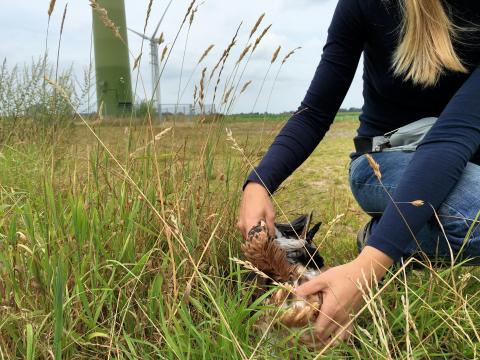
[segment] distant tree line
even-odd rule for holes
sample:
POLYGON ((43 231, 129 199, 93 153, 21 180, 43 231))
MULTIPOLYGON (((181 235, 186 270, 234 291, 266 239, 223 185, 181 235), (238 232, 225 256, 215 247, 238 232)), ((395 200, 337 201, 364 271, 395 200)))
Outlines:
MULTIPOLYGON (((246 113, 242 112, 234 115, 243 116, 290 116, 296 112, 294 111, 284 111, 286 112, 276 113, 260 113, 258 112, 246 113)), ((362 109, 360 108, 355 107, 351 107, 349 108, 340 108, 338 112, 341 113, 358 113, 362 111, 362 109)))
POLYGON ((351 108, 346 109, 348 108, 340 108, 338 112, 342 113, 345 112, 361 112, 362 110, 361 108, 353 107, 349 107, 351 108))

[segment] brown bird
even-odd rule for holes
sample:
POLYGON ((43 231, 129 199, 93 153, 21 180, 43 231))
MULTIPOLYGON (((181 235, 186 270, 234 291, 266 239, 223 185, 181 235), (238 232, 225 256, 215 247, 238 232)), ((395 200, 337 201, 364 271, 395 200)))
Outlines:
MULTIPOLYGON (((247 239, 241 248, 247 260, 258 269, 269 277, 269 280, 257 278, 257 283, 260 287, 260 293, 266 292, 268 285, 281 283, 282 287, 265 300, 265 304, 274 306, 260 321, 258 326, 265 331, 271 323, 292 329, 305 327, 312 323, 318 315, 322 302, 321 294, 312 295, 306 298, 300 298, 295 295, 294 288, 311 279, 326 270, 323 259, 312 241, 321 224, 316 224, 309 230, 312 214, 302 216, 287 224, 275 224, 275 235, 269 235, 265 221, 261 221, 249 231, 247 239)), ((298 340, 309 347, 315 348, 318 343, 311 332, 303 332, 298 340)))

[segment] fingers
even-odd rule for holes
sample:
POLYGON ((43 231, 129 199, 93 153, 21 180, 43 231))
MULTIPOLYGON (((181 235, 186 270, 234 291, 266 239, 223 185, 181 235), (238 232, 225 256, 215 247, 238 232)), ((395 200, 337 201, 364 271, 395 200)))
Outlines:
POLYGON ((353 325, 346 326, 348 323, 348 319, 330 319, 326 316, 320 315, 315 325, 315 329, 316 337, 319 341, 325 345, 333 346, 337 346, 341 343, 347 341, 351 337, 353 329, 353 325))
MULTIPOLYGON (((248 235, 248 234, 252 228, 256 226, 264 218, 260 217, 258 219, 256 218, 248 218, 243 220, 239 220, 237 223, 237 227, 240 231, 245 239, 247 239, 248 235)), ((269 232, 270 234, 270 229, 269 232)))
POLYGON ((269 236, 273 236, 274 237, 276 233, 275 229, 275 225, 274 223, 275 219, 275 215, 272 213, 268 213, 265 217, 265 219, 267 226, 269 236))
POLYGON ((349 321, 348 313, 339 305, 338 300, 330 290, 324 290, 323 295, 323 303, 319 314, 315 323, 315 330, 316 336, 324 345, 336 345, 348 337, 348 332, 345 332, 345 326, 349 321), (338 333, 338 337, 332 342, 332 340, 338 333))
POLYGON ((318 321, 315 325, 315 331, 317 339, 323 344, 326 345, 330 342, 332 333, 334 333, 335 330, 337 325, 334 322, 327 319, 327 322, 319 324, 318 325, 318 321))
POLYGON ((338 327, 331 337, 335 339, 332 345, 336 346, 343 342, 347 342, 353 335, 353 326, 351 323, 348 327, 342 326, 343 327, 338 327))
POLYGON ((301 297, 305 297, 309 295, 318 293, 325 289, 327 286, 323 279, 323 274, 322 274, 303 284, 296 289, 296 294, 301 297))
POLYGON ((260 220, 265 220, 269 234, 270 236, 275 236, 275 231, 274 222, 275 216, 273 207, 267 191, 263 186, 257 183, 251 182, 245 187, 242 197, 239 214, 239 218, 237 223, 237 227, 240 231, 245 239, 246 239, 250 230, 259 223, 260 220))

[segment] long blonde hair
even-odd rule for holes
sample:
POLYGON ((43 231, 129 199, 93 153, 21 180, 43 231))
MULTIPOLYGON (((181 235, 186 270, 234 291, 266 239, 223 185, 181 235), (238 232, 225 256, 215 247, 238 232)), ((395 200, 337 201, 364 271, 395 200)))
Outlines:
POLYGON ((467 73, 466 67, 462 63, 453 46, 453 40, 457 36, 458 30, 447 14, 441 0, 401 0, 403 13, 403 19, 400 42, 393 58, 393 68, 396 75, 402 76, 406 80, 410 80, 415 84, 427 87, 437 83, 441 74, 446 70, 467 73))

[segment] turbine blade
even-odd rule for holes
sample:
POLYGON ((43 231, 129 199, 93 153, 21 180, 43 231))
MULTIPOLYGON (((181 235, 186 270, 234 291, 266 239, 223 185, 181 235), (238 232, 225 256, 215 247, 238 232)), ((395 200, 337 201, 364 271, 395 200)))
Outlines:
POLYGON ((169 8, 173 1, 174 0, 170 0, 162 15, 161 19, 160 19, 158 24, 157 25, 153 34, 152 35, 152 39, 154 39, 164 19, 169 8))
POLYGON ((145 35, 130 28, 128 28, 128 30, 137 35, 145 39, 145 40, 152 41, 152 39, 151 39, 145 35))

